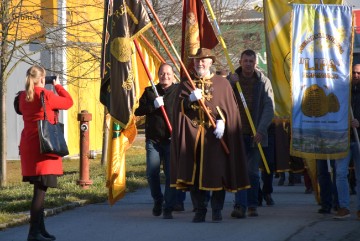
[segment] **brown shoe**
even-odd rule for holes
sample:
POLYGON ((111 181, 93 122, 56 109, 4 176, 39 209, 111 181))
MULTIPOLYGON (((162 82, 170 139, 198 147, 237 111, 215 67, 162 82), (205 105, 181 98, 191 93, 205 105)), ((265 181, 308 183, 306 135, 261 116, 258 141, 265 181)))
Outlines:
POLYGON ((255 217, 259 216, 256 208, 248 208, 248 216, 251 217, 255 217))
POLYGON ((333 217, 336 219, 344 219, 350 217, 350 211, 348 209, 344 208, 339 208, 335 216, 333 217))

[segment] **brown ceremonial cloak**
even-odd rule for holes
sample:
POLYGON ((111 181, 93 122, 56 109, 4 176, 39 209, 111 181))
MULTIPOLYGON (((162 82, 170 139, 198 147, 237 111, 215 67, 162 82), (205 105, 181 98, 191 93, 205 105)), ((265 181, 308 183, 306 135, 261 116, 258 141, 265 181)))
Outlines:
POLYGON ((246 154, 242 137, 241 124, 241 119, 234 93, 227 79, 217 75, 211 75, 209 79, 194 79, 195 86, 203 90, 203 100, 215 122, 222 118, 220 113, 218 112, 217 107, 221 110, 222 115, 225 119, 225 129, 223 138, 231 154, 226 154, 220 141, 213 133, 214 129, 211 125, 208 118, 197 102, 189 102, 189 93, 193 90, 188 80, 181 82, 179 88, 179 97, 174 106, 173 117, 173 127, 171 149, 171 162, 170 166, 171 186, 180 189, 185 189, 194 185, 198 185, 201 190, 225 190, 233 192, 250 187, 248 178, 246 154), (198 167, 199 169, 199 183, 195 184, 195 174, 198 167))

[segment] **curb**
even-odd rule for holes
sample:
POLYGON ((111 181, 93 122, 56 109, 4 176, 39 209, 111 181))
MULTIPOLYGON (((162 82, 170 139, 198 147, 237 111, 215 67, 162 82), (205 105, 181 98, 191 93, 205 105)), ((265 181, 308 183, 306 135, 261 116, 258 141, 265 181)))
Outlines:
MULTIPOLYGON (((81 200, 79 201, 73 202, 62 206, 44 210, 44 216, 46 217, 53 216, 65 211, 74 209, 75 208, 84 206, 91 203, 85 200, 81 200)), ((0 231, 2 231, 8 228, 19 226, 30 222, 30 212, 28 211, 26 212, 21 212, 17 214, 24 215, 26 215, 22 217, 17 219, 13 219, 12 221, 8 223, 0 224, 0 231)))

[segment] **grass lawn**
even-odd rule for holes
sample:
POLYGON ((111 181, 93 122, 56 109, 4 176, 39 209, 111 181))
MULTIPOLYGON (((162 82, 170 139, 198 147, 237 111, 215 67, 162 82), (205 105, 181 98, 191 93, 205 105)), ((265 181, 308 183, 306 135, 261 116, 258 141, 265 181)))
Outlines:
MULTIPOLYGON (((77 184, 79 177, 79 159, 63 159, 64 175, 58 178, 58 188, 49 188, 46 195, 45 202, 45 209, 61 207, 79 202, 84 203, 95 203, 107 201, 106 174, 106 165, 101 166, 101 156, 93 160, 89 160, 90 164, 90 178, 94 183, 87 189, 82 189, 77 184)), ((0 188, 0 229, 4 228, 4 224, 14 223, 15 224, 27 221, 29 211, 32 197, 33 186, 28 183, 22 183, 21 166, 20 161, 7 161, 7 187, 0 188)), ((132 192, 139 188, 147 186, 146 175, 144 140, 140 139, 135 141, 130 149, 126 152, 126 178, 127 192, 132 192)))

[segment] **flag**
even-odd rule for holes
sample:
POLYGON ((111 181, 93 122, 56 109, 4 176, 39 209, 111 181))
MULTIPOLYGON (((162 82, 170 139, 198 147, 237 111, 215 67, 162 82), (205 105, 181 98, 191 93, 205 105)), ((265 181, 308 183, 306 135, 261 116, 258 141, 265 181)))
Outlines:
POLYGON ((212 26, 209 21, 207 16, 203 5, 201 0, 183 0, 183 7, 182 30, 182 43, 181 54, 182 60, 188 71, 191 72, 193 63, 187 58, 192 55, 195 55, 198 48, 205 48, 212 49, 218 44, 218 40, 212 26))
MULTIPOLYGON (((120 125, 112 117, 108 115, 107 118, 107 125, 113 130, 111 135, 109 135, 109 141, 108 154, 109 152, 107 163, 107 177, 106 186, 108 189, 108 201, 112 206, 115 202, 124 197, 126 190, 126 179, 125 156, 126 150, 130 148, 137 134, 137 130, 134 123, 130 125, 127 129, 121 130, 120 125)), ((136 121, 132 118, 132 122, 136 121)))
POLYGON ((133 111, 133 107, 135 102, 137 83, 134 77, 134 73, 132 57, 136 53, 133 46, 133 39, 140 34, 147 30, 151 25, 150 20, 140 0, 120 0, 116 1, 110 0, 105 6, 105 24, 103 34, 102 75, 102 80, 100 92, 100 100, 107 108, 111 116, 117 120, 122 128, 126 128, 131 118, 133 111))
MULTIPOLYGON (((122 0, 116 1, 110 0, 105 2, 105 11, 103 35, 102 53, 100 101, 108 110, 110 115, 107 120, 110 132, 107 149, 108 153, 107 160, 107 177, 106 185, 108 189, 108 199, 111 206, 125 195, 126 185, 125 153, 135 139, 137 133, 136 124, 136 119, 133 113, 138 105, 138 100, 145 87, 149 85, 148 78, 142 65, 137 55, 133 40, 138 36, 151 27, 149 18, 141 2, 133 0, 122 0)), ((158 67, 160 64, 146 48, 141 47, 148 65, 154 77, 158 67)))
POLYGON ((292 155, 310 159, 338 159, 346 156, 349 148, 349 112, 352 59, 353 37, 353 18, 352 7, 337 5, 328 5, 294 4, 292 13, 291 42, 291 140, 290 150, 292 155))
MULTIPOLYGON (((264 14, 264 21, 266 37, 267 59, 268 76, 272 83, 275 100, 275 116, 282 118, 290 118, 291 107, 290 90, 290 72, 289 74, 290 62, 290 19, 292 7, 292 4, 298 3, 302 4, 312 4, 319 3, 319 0, 293 0, 290 5, 288 0, 263 0, 264 14)), ((342 4, 343 0, 323 0, 323 4, 342 4)))

